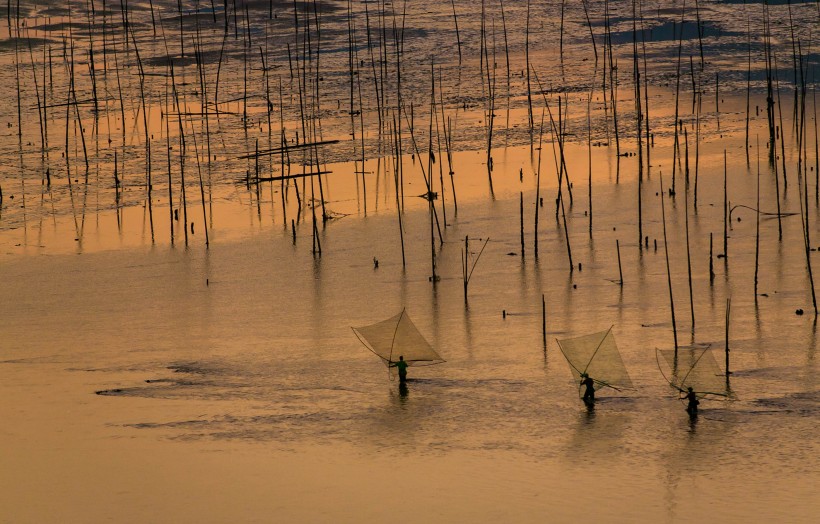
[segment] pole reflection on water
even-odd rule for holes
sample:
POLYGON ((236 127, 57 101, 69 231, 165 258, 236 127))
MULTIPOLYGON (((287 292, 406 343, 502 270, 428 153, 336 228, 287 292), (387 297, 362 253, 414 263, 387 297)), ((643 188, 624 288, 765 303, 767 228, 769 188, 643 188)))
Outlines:
MULTIPOLYGON (((641 15, 646 31, 633 35, 630 2, 566 5, 561 60, 552 51, 561 23, 553 4, 503 6, 509 33, 510 86, 488 89, 479 43, 499 37, 494 3, 482 13, 465 5, 351 3, 349 8, 331 3, 210 6, 159 1, 147 7, 66 5, 43 1, 8 6, 0 75, 17 88, 0 93, 0 108, 10 139, 0 142, 0 153, 16 159, 0 169, 0 277, 3 283, 0 401, 4 424, 0 504, 13 521, 189 520, 380 521, 396 517, 396 506, 373 502, 388 484, 413 506, 407 519, 431 521, 568 521, 579 517, 629 521, 810 521, 820 508, 811 489, 819 480, 813 435, 818 414, 816 317, 811 314, 803 230, 791 214, 804 205, 809 226, 817 226, 817 202, 781 183, 811 176, 794 130, 803 125, 805 159, 812 132, 787 105, 800 89, 781 68, 777 104, 780 159, 761 178, 761 211, 784 213, 760 222, 760 292, 753 293, 755 225, 742 207, 724 223, 727 206, 756 202, 756 184, 745 168, 747 38, 754 39, 751 104, 766 105, 767 44, 782 57, 817 28, 813 5, 702 4, 695 14, 661 3, 641 15), (688 418, 656 367, 653 350, 673 347, 663 255, 648 245, 661 239, 660 176, 683 166, 672 137, 677 126, 696 126, 697 210, 667 198, 670 288, 679 295, 688 287, 683 224, 691 219, 692 297, 699 318, 690 345, 732 350, 732 401, 704 401, 697 419, 688 418), (405 307, 412 311, 420 329, 448 362, 432 368, 413 367, 410 384, 391 382, 348 330, 405 307), (553 339, 594 332, 613 324, 637 392, 600 391, 596 407, 586 408, 553 339), (430 56, 440 68, 438 103, 447 115, 447 158, 461 206, 447 199, 423 202, 424 177, 411 156, 412 142, 440 148, 422 115, 410 134, 406 105, 427 108, 430 56), (641 180, 642 224, 636 223, 636 138, 629 134, 632 83, 608 63, 629 60, 634 36, 644 39, 645 108, 652 110, 651 161, 641 180), (532 71, 543 84, 542 99, 559 108, 559 144, 544 144, 541 187, 522 165, 535 167, 526 80, 532 71), (704 59, 691 65, 693 103, 721 79, 715 109, 673 110, 671 88, 679 45, 704 59), (583 200, 564 203, 558 177, 591 172, 596 220, 590 233, 583 200), (465 300, 458 245, 467 236, 490 239, 465 300), (509 125, 495 119, 491 131, 502 150, 487 151, 489 92, 508 94, 509 125), (438 282, 429 282, 431 215, 437 206, 454 206, 433 253, 438 282), (713 282, 707 269, 708 236, 726 225, 725 249, 713 282), (520 202, 541 203, 567 204, 564 219, 532 213, 519 211, 520 202), (517 257, 521 229, 538 248, 538 257, 517 257), (724 300, 733 299, 731 336, 726 340, 724 300), (595 62, 589 31, 610 55, 595 62), (203 205, 204 223, 188 218, 187 205, 203 205), (601 247, 617 244, 623 258, 621 283, 615 254, 601 247), (482 176, 492 152, 492 192, 482 176), (352 43, 360 62, 355 72, 349 62, 352 43), (547 343, 538 312, 547 310, 547 343), (459 60, 453 52, 457 11, 459 60), (633 240, 642 226, 646 249, 633 240), (195 164, 201 177, 182 179, 195 164), (790 23, 765 25, 763 15, 790 23), (282 86, 272 101, 268 82, 282 86), (526 44, 522 28, 532 9, 526 44), (576 264, 565 265, 570 244, 576 264)), ((753 113, 749 132, 768 133, 769 117, 753 113)))

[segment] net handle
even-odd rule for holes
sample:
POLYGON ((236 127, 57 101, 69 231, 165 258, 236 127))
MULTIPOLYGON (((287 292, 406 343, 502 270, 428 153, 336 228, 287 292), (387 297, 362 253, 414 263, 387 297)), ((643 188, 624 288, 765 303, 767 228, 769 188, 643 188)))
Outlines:
POLYGON ((390 352, 388 360, 388 375, 390 380, 393 381, 394 379, 391 370, 393 347, 394 349, 395 340, 400 323, 406 312, 406 308, 403 308, 401 312, 397 321, 391 341, 391 345, 390 352))
MULTIPOLYGON (((604 336, 599 343, 589 360, 587 364, 582 373, 584 375, 587 371, 589 366, 594 359, 603 343, 609 335, 614 326, 614 324, 609 328, 604 336)), ((603 385, 609 385, 605 383, 601 382, 603 385)))

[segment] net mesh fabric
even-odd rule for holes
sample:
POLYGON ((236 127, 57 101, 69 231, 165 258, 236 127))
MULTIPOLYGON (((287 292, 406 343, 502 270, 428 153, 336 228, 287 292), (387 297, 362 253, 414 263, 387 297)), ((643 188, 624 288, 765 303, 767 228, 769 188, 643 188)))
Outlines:
POLYGON ((380 322, 366 326, 353 328, 354 332, 358 335, 361 341, 387 365, 398 360, 401 355, 409 365, 426 365, 444 362, 443 358, 436 352, 419 331, 406 312, 402 311, 396 315, 380 322))
POLYGON ((693 349, 679 348, 676 356, 674 350, 658 350, 663 357, 671 372, 667 378, 673 386, 682 391, 686 391, 691 386, 696 393, 725 395, 727 390, 725 374, 721 370, 711 350, 707 349, 693 349))
POLYGON ((605 386, 630 389, 633 385, 626 368, 622 360, 613 333, 608 330, 573 338, 558 340, 559 347, 572 368, 580 380, 582 373, 587 373, 595 383, 595 390, 605 386))

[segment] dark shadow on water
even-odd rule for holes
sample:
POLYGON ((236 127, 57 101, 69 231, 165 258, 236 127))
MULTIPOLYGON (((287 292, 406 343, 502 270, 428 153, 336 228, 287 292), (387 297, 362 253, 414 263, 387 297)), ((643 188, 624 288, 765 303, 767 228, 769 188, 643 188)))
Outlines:
POLYGON ((595 416, 595 401, 583 401, 586 409, 584 415, 586 416, 581 420, 585 423, 589 424, 594 422, 595 416))
POLYGON ((697 425, 698 421, 698 415, 697 411, 692 413, 688 413, 688 430, 689 434, 693 436, 696 432, 697 425))
POLYGON ((407 377, 406 384, 411 387, 428 390, 432 388, 440 388, 456 390, 467 390, 478 389, 490 391, 502 391, 509 390, 518 391, 527 386, 528 382, 524 381, 511 379, 473 379, 427 378, 407 377))
POLYGON ((591 459, 596 460, 607 461, 612 458, 612 450, 622 446, 625 433, 630 424, 631 416, 629 411, 613 410, 596 399, 595 403, 581 404, 582 408, 578 410, 577 421, 565 448, 565 457, 572 462, 585 461, 591 459))

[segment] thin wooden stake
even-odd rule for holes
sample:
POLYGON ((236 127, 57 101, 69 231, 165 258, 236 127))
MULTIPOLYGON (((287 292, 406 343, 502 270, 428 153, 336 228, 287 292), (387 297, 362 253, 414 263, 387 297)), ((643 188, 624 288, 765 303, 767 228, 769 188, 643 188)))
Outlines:
POLYGON ((759 255, 760 251, 760 163, 759 142, 758 140, 757 165, 756 188, 756 226, 755 249, 755 261, 754 284, 754 290, 755 304, 757 304, 758 290, 759 255))
POLYGON ((731 298, 727 298, 726 306, 725 323, 725 372, 727 379, 731 373, 730 369, 729 354, 730 353, 729 340, 730 313, 731 307, 731 298))
POLYGON ((520 194, 520 233, 521 255, 523 261, 525 254, 524 227, 524 215, 523 194, 523 190, 520 194))
POLYGON ((545 296, 546 295, 542 294, 542 328, 543 344, 546 349, 547 338, 546 333, 546 305, 545 296))
POLYGON ((723 182, 724 196, 723 208, 724 236, 723 247, 724 253, 724 261, 728 263, 728 225, 729 217, 727 187, 727 167, 726 150, 724 150, 724 178, 723 182))
POLYGON ((685 210, 684 208, 685 220, 686 248, 687 260, 688 280, 690 304, 691 322, 691 333, 694 334, 695 330, 695 316, 692 279, 692 269, 690 249, 689 218, 688 209, 689 211, 689 191, 685 189, 685 210))
POLYGON ((660 193, 661 197, 662 217, 664 240, 664 246, 666 262, 667 276, 670 304, 670 309, 674 341, 675 355, 677 357, 678 342, 677 337, 675 311, 674 304, 670 266, 669 259, 667 233, 665 214, 663 180, 662 172, 660 178, 660 183, 661 189, 660 193))
POLYGON ((713 284, 715 277, 713 261, 713 234, 714 233, 710 232, 710 244, 709 267, 709 271, 710 285, 713 284))

